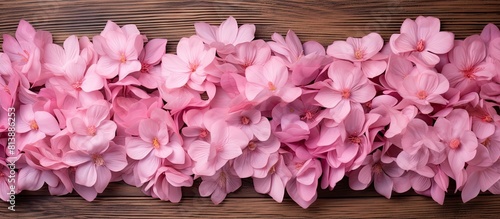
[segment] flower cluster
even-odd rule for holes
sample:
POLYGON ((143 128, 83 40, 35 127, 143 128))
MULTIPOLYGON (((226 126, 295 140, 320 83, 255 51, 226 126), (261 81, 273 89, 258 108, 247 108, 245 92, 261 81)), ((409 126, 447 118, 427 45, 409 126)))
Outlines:
POLYGON ((126 183, 141 188, 146 195, 173 202, 180 202, 182 195, 181 187, 191 187, 194 180, 200 180, 199 193, 217 204, 240 187, 242 178, 251 178, 256 192, 270 195, 277 203, 282 201, 286 192, 301 207, 306 208, 317 199, 317 187, 333 189, 342 178, 348 177, 350 187, 355 190, 362 190, 373 184, 376 191, 389 199, 393 192, 402 193, 411 189, 442 204, 452 178, 465 203, 484 191, 500 193, 500 74, 500 31, 494 24, 488 24, 480 35, 472 35, 463 40, 455 40, 453 33, 440 30, 440 19, 422 16, 402 22, 400 33, 392 35, 387 45, 379 34, 371 33, 362 37, 335 41, 326 48, 314 40, 302 43, 292 30, 283 36, 275 32, 269 42, 254 39, 255 26, 250 24, 239 26, 232 16, 218 26, 195 23, 196 35, 179 40, 176 53, 166 53, 167 39, 149 39, 133 25, 119 26, 109 20, 102 32, 93 38, 72 36, 67 38, 62 46, 54 44, 51 33, 34 29, 28 22, 21 20, 14 36, 4 34, 3 51, 0 55, 0 147, 7 151, 7 111, 9 107, 16 107, 16 155, 0 152, 0 198, 7 200, 7 159, 16 159, 18 192, 38 190, 46 184, 51 195, 64 195, 74 191, 90 202, 104 191, 110 182, 122 180, 126 183))

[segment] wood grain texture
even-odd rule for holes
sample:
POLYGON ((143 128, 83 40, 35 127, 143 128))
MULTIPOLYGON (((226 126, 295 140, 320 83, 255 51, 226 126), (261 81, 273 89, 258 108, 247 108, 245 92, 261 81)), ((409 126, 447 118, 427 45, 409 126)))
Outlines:
MULTIPOLYGON (((148 218, 177 218, 182 217, 211 218, 215 217, 228 218, 246 218, 250 217, 281 218, 285 217, 298 218, 310 217, 315 218, 415 218, 498 218, 498 208, 500 208, 500 196, 485 196, 465 204, 458 199, 450 199, 442 206, 435 203, 429 198, 418 196, 397 197, 389 200, 383 198, 369 197, 355 199, 351 198, 325 199, 319 199, 307 209, 300 208, 291 199, 285 199, 283 203, 277 204, 272 199, 252 198, 228 198, 221 204, 216 206, 207 198, 185 198, 178 204, 156 200, 145 197, 101 197, 91 203, 84 201, 78 197, 62 197, 34 196, 20 200, 14 216, 21 218, 137 218, 141 217, 148 218)), ((7 212, 7 203, 0 203, 0 211, 2 215, 7 212)))
MULTIPOLYGON (((217 25, 229 16, 234 16, 240 24, 253 23, 257 26, 256 38, 268 40, 273 32, 285 34, 288 29, 293 29, 303 41, 315 40, 326 46, 337 40, 343 40, 350 36, 358 37, 373 32, 379 32, 387 42, 391 34, 398 33, 401 24, 405 18, 415 18, 419 15, 435 16, 441 19, 442 30, 454 32, 457 40, 473 34, 478 34, 487 23, 500 24, 500 0, 482 0, 478 1, 458 0, 441 1, 427 0, 420 1, 408 0, 372 0, 358 1, 344 0, 322 1, 293 0, 287 1, 259 0, 254 1, 236 0, 227 1, 223 0, 210 1, 186 0, 167 1, 153 0, 102 1, 98 0, 52 1, 20 0, 2 0, 0 4, 0 34, 13 34, 20 19, 28 20, 35 28, 50 31, 56 43, 61 43, 70 35, 87 36, 91 37, 100 33, 109 19, 121 25, 135 23, 141 32, 151 38, 165 38, 169 40, 166 51, 173 52, 179 39, 194 34, 193 23, 202 21, 217 25)), ((320 190, 319 200, 306 211, 287 198, 282 204, 275 203, 270 197, 256 193, 249 180, 244 180, 243 187, 229 196, 220 206, 214 206, 208 198, 200 198, 196 187, 182 189, 185 197, 179 205, 148 198, 139 189, 120 183, 113 183, 91 204, 74 194, 61 197, 51 197, 45 188, 39 191, 24 192, 17 197, 17 213, 8 212, 6 203, 0 203, 0 214, 20 218, 93 218, 144 217, 148 218, 167 217, 225 217, 232 218, 255 217, 322 217, 326 218, 339 217, 380 217, 384 218, 451 217, 496 218, 500 213, 500 196, 482 195, 468 203, 462 204, 459 194, 448 195, 444 206, 440 206, 429 198, 418 196, 413 193, 395 194, 393 199, 387 200, 370 188, 365 191, 351 191, 344 179, 332 192, 320 190)))

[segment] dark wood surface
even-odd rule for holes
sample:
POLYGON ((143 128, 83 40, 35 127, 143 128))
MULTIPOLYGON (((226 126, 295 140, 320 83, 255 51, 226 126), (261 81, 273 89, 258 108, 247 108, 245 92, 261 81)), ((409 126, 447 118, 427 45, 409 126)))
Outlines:
MULTIPOLYGON (((334 1, 308 1, 304 0, 284 1, 259 0, 255 1, 234 0, 230 1, 160 1, 110 1, 104 2, 96 0, 66 1, 37 1, 33 0, 9 1, 0 1, 0 33, 13 34, 20 19, 26 19, 36 28, 52 32, 56 43, 61 43, 68 35, 91 36, 98 34, 104 27, 107 20, 112 20, 121 25, 132 23, 137 25, 140 31, 150 38, 165 38, 169 40, 167 47, 168 52, 173 52, 179 39, 194 34, 193 22, 200 21, 217 24, 232 15, 241 23, 255 23, 257 28, 256 38, 268 40, 273 32, 285 34, 288 29, 293 29, 303 41, 315 40, 326 46, 337 40, 343 40, 350 36, 361 36, 374 31, 380 33, 387 42, 391 34, 399 32, 399 28, 404 19, 408 17, 414 19, 417 15, 435 16, 441 19, 443 30, 455 32, 455 37, 461 39, 472 34, 478 34, 487 23, 500 24, 500 1, 495 0, 483 1, 470 1, 466 0, 450 1, 377 0, 361 1, 340 0, 334 1)), ((90 203, 73 194, 62 197, 50 197, 45 189, 33 192, 24 192, 16 197, 16 210, 15 214, 7 210, 8 203, 0 203, 0 212, 4 218, 53 218, 60 217, 71 218, 164 217, 227 217, 231 218, 252 217, 385 217, 400 218, 433 217, 496 218, 500 213, 500 196, 483 194, 466 204, 462 204, 459 194, 448 194, 444 206, 438 205, 429 198, 415 195, 414 193, 396 194, 390 201, 379 195, 372 188, 365 191, 351 191, 344 180, 334 191, 320 191, 319 199, 305 211, 288 198, 282 203, 275 203, 270 197, 258 194, 253 190, 250 181, 246 180, 242 188, 229 196, 222 204, 214 207, 209 198, 199 197, 196 187, 183 189, 184 197, 180 204, 174 204, 153 199, 144 195, 139 189, 120 183, 113 183, 95 201, 90 203)))

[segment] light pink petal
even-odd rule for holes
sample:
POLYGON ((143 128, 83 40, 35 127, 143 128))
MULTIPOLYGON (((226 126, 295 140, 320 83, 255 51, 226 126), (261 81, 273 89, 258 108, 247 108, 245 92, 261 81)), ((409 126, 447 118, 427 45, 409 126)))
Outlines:
MULTIPOLYGON (((253 178, 253 182, 255 191, 259 193, 266 194, 270 192, 271 188, 272 176, 268 176, 264 178, 253 178)), ((280 181, 279 183, 281 183, 280 181)))
POLYGON ((139 126, 139 135, 143 141, 144 140, 146 142, 153 142, 153 138, 157 138, 160 128, 158 122, 152 119, 144 119, 140 121, 139 126))
POLYGON ((346 60, 350 60, 352 61, 356 60, 354 56, 354 49, 352 45, 344 41, 334 41, 327 49, 327 54, 333 57, 346 60))
POLYGON ((436 54, 444 54, 448 52, 453 48, 454 42, 454 34, 450 32, 439 32, 434 34, 427 41, 425 46, 427 50, 432 52, 436 54))
POLYGON ((65 164, 72 166, 77 166, 83 163, 88 162, 92 159, 91 158, 89 155, 79 151, 67 151, 62 160, 65 164))
POLYGON ((415 50, 417 45, 417 42, 415 38, 406 34, 402 33, 395 39, 394 44, 395 45, 398 52, 410 52, 415 50))
POLYGON ((371 183, 372 179, 372 166, 368 165, 366 165, 362 167, 357 176, 357 180, 363 184, 367 185, 371 183))
POLYGON ((479 194, 480 190, 480 186, 479 181, 482 179, 476 174, 472 174, 470 177, 470 179, 468 179, 462 190, 461 196, 464 203, 469 201, 476 197, 479 194))
POLYGON ((144 47, 146 54, 145 52, 144 62, 150 64, 154 64, 159 62, 165 53, 167 41, 166 39, 152 39, 146 44, 145 49, 144 47))
POLYGON ((323 106, 323 107, 332 108, 336 106, 341 102, 342 98, 342 96, 337 92, 329 88, 322 88, 317 94, 314 98, 314 100, 315 100, 323 106))
POLYGON ((199 192, 202 197, 206 197, 211 195, 217 188, 217 184, 215 181, 207 180, 203 180, 200 184, 199 188, 199 192))
POLYGON ((64 42, 63 47, 64 45, 64 49, 66 56, 66 61, 76 61, 79 57, 80 52, 80 48, 79 44, 78 39, 75 35, 71 35, 71 36, 67 38, 64 42))
POLYGON ((37 111, 39 112, 35 112, 35 120, 37 123, 41 131, 48 135, 55 135, 60 132, 59 124, 55 118, 49 113, 44 111, 37 111))
POLYGON ((114 172, 118 172, 124 169, 127 165, 126 151, 125 150, 122 146, 113 144, 110 144, 110 145, 107 151, 103 154, 102 153, 102 157, 105 162, 105 166, 110 170, 114 172))
POLYGON ((189 155, 194 161, 199 162, 207 162, 210 153, 210 149, 211 145, 208 143, 204 141, 199 140, 195 140, 189 147, 188 152, 189 155))
POLYGON ((109 183, 111 179, 111 173, 109 169, 103 166, 98 166, 96 167, 97 177, 96 182, 94 188, 95 186, 95 190, 99 193, 101 193, 105 190, 109 183))
POLYGON ((249 42, 253 40, 254 38, 256 28, 254 24, 244 24, 239 28, 238 33, 235 40, 233 44, 236 45, 245 42, 249 42))
POLYGON ((221 42, 227 44, 231 44, 235 41, 238 31, 238 26, 236 21, 231 15, 228 19, 221 23, 217 35, 219 42, 221 42))
POLYGON ((119 80, 121 80, 131 73, 138 71, 141 69, 141 64, 140 62, 136 60, 131 60, 133 61, 126 61, 125 63, 121 63, 119 69, 119 80))
POLYGON ((288 103, 292 102, 298 98, 302 93, 302 89, 298 87, 289 87, 286 89, 282 89, 278 94, 284 102, 288 103))
POLYGON ((387 63, 384 61, 375 61, 370 60, 362 62, 361 67, 363 72, 368 78, 372 78, 377 76, 383 73, 385 70, 387 66, 387 63))
POLYGON ((141 160, 153 150, 153 145, 150 143, 146 142, 139 138, 133 137, 127 137, 126 140, 126 151, 128 156, 133 159, 137 160, 141 160))
POLYGON ((149 154, 150 155, 143 159, 138 162, 136 167, 138 174, 139 180, 140 178, 141 183, 143 183, 147 181, 153 176, 161 165, 161 159, 154 156, 155 155, 149 154))
POLYGON ((91 162, 87 162, 82 164, 76 168, 75 177, 75 182, 79 184, 85 186, 90 187, 94 186, 97 180, 97 173, 96 168, 94 163, 91 162))
POLYGON ((367 102, 372 99, 375 96, 376 92, 375 88, 373 85, 369 84, 367 84, 360 86, 358 89, 354 90, 351 91, 351 94, 350 99, 354 101, 359 103, 363 103, 367 102))
POLYGON ((422 51, 424 52, 412 53, 412 56, 416 57, 418 60, 422 61, 424 65, 429 66, 433 66, 437 64, 440 60, 439 56, 436 55, 426 51, 422 51))
POLYGON ((114 77, 118 75, 119 71, 120 62, 117 61, 106 56, 103 56, 98 60, 96 68, 96 73, 108 79, 114 78, 114 77))
POLYGON ((375 189, 378 193, 383 195, 387 198, 389 199, 391 196, 392 191, 393 187, 393 182, 390 177, 382 173, 381 174, 375 175, 374 178, 374 185, 375 189))

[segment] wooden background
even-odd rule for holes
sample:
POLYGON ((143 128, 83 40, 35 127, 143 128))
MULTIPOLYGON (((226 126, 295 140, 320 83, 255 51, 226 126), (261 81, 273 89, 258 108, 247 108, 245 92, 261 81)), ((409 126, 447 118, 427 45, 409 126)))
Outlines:
MULTIPOLYGON (((435 16, 441 19, 442 30, 455 32, 456 37, 461 39, 472 34, 479 34, 483 27, 490 22, 500 26, 500 0, 472 1, 467 0, 449 1, 376 0, 362 1, 341 0, 331 1, 309 1, 305 0, 283 1, 260 0, 256 1, 233 0, 229 1, 200 1, 194 0, 172 1, 111 1, 103 2, 98 0, 64 1, 36 1, 32 0, 10 1, 1 0, 0 5, 0 33, 13 34, 20 19, 26 19, 36 28, 52 32, 56 43, 61 43, 69 34, 93 36, 101 32, 109 18, 121 25, 132 23, 137 25, 140 31, 150 38, 168 38, 167 52, 173 52, 179 39, 194 33, 193 22, 200 21, 218 24, 232 14, 240 23, 255 23, 257 28, 256 38, 268 40, 273 32, 285 34, 288 29, 293 29, 303 41, 316 40, 326 46, 337 40, 344 40, 349 36, 362 36, 374 31, 380 33, 387 42, 391 34, 399 32, 400 24, 408 17, 413 19, 420 15, 435 16)), ((373 187, 366 191, 350 191, 345 180, 332 191, 320 191, 319 199, 308 209, 302 209, 289 199, 285 199, 284 203, 275 203, 270 197, 254 192, 250 181, 246 180, 242 188, 228 197, 222 204, 214 207, 209 198, 200 198, 195 187, 184 189, 184 199, 178 204, 155 200, 142 194, 139 189, 120 183, 114 183, 93 202, 89 203, 74 194, 62 197, 49 196, 46 188, 35 192, 24 192, 16 197, 16 213, 7 210, 8 203, 0 203, 0 213, 2 217, 37 218, 74 217, 78 218, 125 217, 217 217, 239 218, 244 217, 365 217, 446 217, 495 218, 500 214, 500 196, 484 194, 466 204, 462 204, 459 194, 449 194, 443 206, 438 205, 429 198, 415 195, 411 192, 404 194, 395 194, 393 198, 388 200, 374 192, 373 187)))

